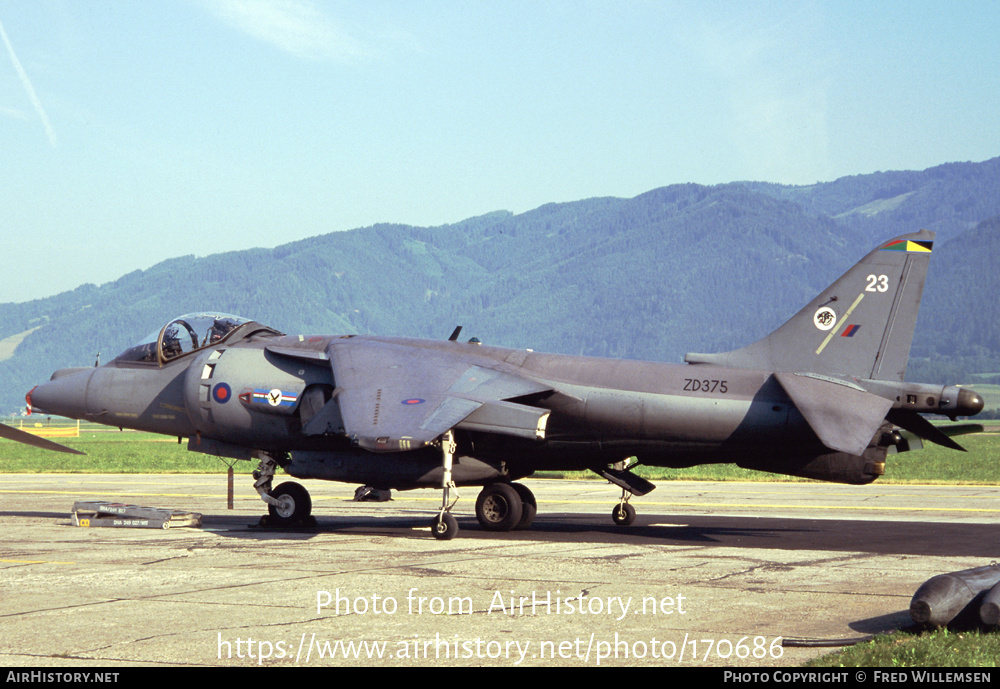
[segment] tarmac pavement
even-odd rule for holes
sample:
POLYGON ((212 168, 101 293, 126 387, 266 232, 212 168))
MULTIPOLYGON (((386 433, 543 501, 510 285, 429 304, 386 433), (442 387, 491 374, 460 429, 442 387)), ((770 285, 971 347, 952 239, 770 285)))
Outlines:
POLYGON ((538 501, 538 515, 531 530, 506 533, 483 532, 473 514, 478 489, 464 488, 454 512, 462 529, 453 541, 435 541, 428 526, 441 498, 439 491, 394 492, 390 503, 353 502, 355 486, 309 481, 317 526, 282 530, 255 526, 265 509, 246 476, 237 476, 235 509, 227 510, 225 475, 5 475, 0 493, 0 664, 7 666, 528 666, 795 666, 831 649, 782 645, 788 639, 846 640, 909 626, 909 601, 919 585, 936 574, 985 565, 999 558, 1000 486, 845 486, 815 483, 660 482, 653 494, 631 500, 639 515, 633 527, 613 526, 610 515, 620 491, 601 481, 525 480, 538 501), (202 513, 201 528, 85 528, 74 526, 69 512, 78 500, 104 500, 202 513))

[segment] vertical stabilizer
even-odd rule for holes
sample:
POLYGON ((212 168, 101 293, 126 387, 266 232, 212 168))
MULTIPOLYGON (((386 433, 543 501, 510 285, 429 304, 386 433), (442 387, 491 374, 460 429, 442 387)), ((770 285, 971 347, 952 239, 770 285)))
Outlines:
POLYGON ((880 245, 783 325, 764 339, 741 349, 719 354, 689 354, 684 358, 687 362, 776 371, 845 375, 884 380, 903 381, 935 233, 923 229, 918 233, 904 235, 880 245))

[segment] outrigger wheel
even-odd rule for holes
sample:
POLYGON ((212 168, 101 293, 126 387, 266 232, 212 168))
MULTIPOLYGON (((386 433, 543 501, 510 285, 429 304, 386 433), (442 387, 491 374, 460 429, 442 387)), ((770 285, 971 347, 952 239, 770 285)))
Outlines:
POLYGON ((458 532, 459 528, 456 518, 449 512, 443 512, 434 518, 431 524, 432 532, 435 538, 439 540, 451 540, 458 532))
POLYGON ((622 493, 619 502, 614 508, 611 515, 614 523, 619 526, 628 526, 634 523, 636 516, 636 510, 628 501, 633 495, 644 496, 656 488, 652 483, 632 472, 626 462, 613 465, 593 468, 593 471, 615 485, 621 487, 622 493))
POLYGON ((615 524, 621 526, 629 526, 635 521, 636 515, 636 510, 630 503, 623 501, 616 505, 612 512, 612 517, 615 524))

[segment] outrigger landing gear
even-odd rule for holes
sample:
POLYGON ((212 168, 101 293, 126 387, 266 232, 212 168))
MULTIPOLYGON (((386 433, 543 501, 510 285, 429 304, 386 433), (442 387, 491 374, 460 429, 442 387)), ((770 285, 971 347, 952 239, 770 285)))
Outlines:
POLYGON ((652 483, 635 474, 626 468, 617 469, 610 466, 592 469, 596 473, 622 488, 622 495, 618 503, 612 511, 612 518, 615 524, 621 526, 628 526, 634 523, 636 516, 636 509, 628 502, 632 495, 642 496, 652 491, 655 487, 652 483))
POLYGON ((432 521, 431 526, 433 536, 439 540, 449 540, 455 537, 459 529, 457 521, 450 511, 458 499, 457 489, 452 478, 452 469, 454 454, 458 450, 454 438, 453 431, 449 430, 442 438, 443 466, 442 489, 443 489, 442 506, 439 512, 432 521), (455 488, 455 500, 450 500, 450 491, 455 488))
MULTIPOLYGON (((503 482, 486 485, 480 493, 476 503, 476 516, 483 528, 490 531, 507 531, 527 528, 532 522, 537 512, 536 500, 531 491, 523 485, 503 482)), ((441 446, 443 454, 442 505, 438 513, 431 522, 432 535, 439 540, 450 540, 456 535, 459 529, 457 521, 450 511, 459 498, 452 476, 452 465, 457 447, 452 430, 442 436, 441 446), (455 498, 451 499, 451 490, 455 490, 455 498)))
POLYGON ((257 470, 253 472, 255 481, 254 486, 261 498, 268 506, 268 515, 261 518, 258 526, 289 526, 300 524, 312 526, 317 523, 311 515, 311 498, 306 488, 296 482, 283 482, 272 490, 271 485, 277 468, 280 464, 280 460, 263 451, 259 452, 260 460, 257 470))

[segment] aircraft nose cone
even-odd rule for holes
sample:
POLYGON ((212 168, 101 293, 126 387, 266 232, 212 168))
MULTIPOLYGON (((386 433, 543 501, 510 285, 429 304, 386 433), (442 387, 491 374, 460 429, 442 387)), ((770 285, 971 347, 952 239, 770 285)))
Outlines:
POLYGON ((87 386, 94 369, 86 368, 84 369, 63 369, 55 372, 49 381, 35 387, 26 398, 33 411, 72 418, 84 418, 86 414, 86 396, 87 386))

